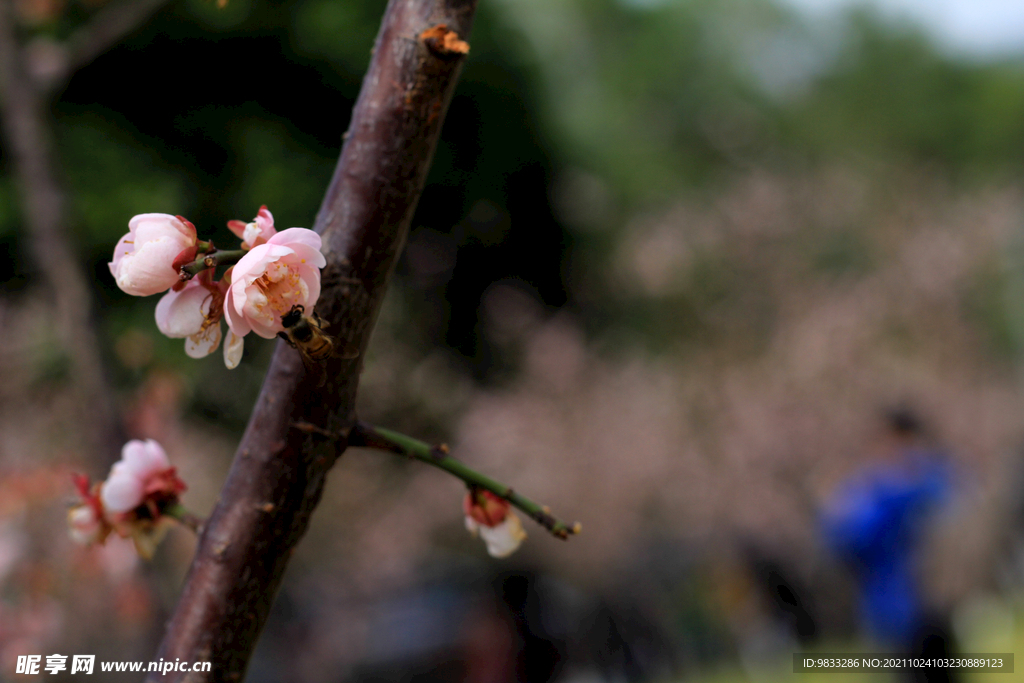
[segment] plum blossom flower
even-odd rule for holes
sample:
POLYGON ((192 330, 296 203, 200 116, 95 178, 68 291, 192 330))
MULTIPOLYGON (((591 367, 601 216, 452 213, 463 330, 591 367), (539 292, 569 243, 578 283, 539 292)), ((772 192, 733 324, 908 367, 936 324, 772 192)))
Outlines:
POLYGON ((503 558, 512 554, 526 538, 526 533, 518 516, 513 513, 509 502, 486 490, 476 489, 469 492, 463 502, 466 528, 474 536, 479 534, 485 542, 489 555, 498 558, 503 558))
POLYGON ((282 331, 281 317, 290 311, 294 305, 300 305, 311 312, 320 294, 320 269, 326 265, 326 258, 320 253, 321 237, 311 230, 300 228, 291 228, 272 235, 265 243, 254 246, 233 268, 232 281, 226 295, 224 310, 229 328, 238 337, 243 337, 251 331, 264 338, 272 338, 282 331))
POLYGON ((113 254, 113 260, 108 264, 119 288, 131 295, 146 296, 166 291, 181 280, 176 263, 183 254, 192 254, 197 247, 197 234, 194 225, 182 217, 156 213, 135 215, 129 222, 129 232, 118 241, 113 254))
MULTIPOLYGON (((169 290, 157 304, 155 315, 157 326, 161 333, 171 338, 185 338, 185 353, 192 358, 203 358, 217 349, 222 339, 221 323, 225 295, 230 281, 230 275, 226 274, 224 280, 213 282, 211 270, 204 270, 185 284, 179 291, 169 290)), ((225 365, 230 369, 236 367, 242 355, 242 339, 232 333, 224 348, 225 365)))
POLYGON ((147 559, 151 558, 157 546, 172 523, 172 517, 180 518, 179 494, 185 490, 185 484, 177 477, 175 468, 171 466, 162 447, 153 440, 132 440, 123 447, 121 460, 114 464, 106 481, 90 486, 88 478, 83 475, 75 475, 74 480, 83 502, 68 512, 69 533, 74 541, 84 544, 103 543, 111 532, 116 532, 120 537, 132 539, 139 555, 147 559))
POLYGON ((262 205, 255 219, 248 223, 238 220, 228 221, 227 226, 236 236, 242 239, 242 248, 246 250, 267 242, 276 233, 273 216, 267 207, 262 205))
POLYGON ((100 499, 105 510, 112 514, 126 513, 140 506, 148 499, 158 499, 175 498, 185 488, 183 483, 176 477, 175 468, 171 467, 163 448, 155 441, 150 439, 146 441, 134 440, 130 441, 123 447, 121 460, 114 464, 108 477, 100 489, 100 499))

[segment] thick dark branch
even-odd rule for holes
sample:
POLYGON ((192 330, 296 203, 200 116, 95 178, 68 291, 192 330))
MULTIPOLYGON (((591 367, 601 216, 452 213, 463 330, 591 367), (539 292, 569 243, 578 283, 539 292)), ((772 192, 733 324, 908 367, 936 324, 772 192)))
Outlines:
MULTIPOLYGON (((194 560, 159 654, 166 660, 212 661, 212 672, 188 681, 235 681, 241 679, 293 549, 305 531, 321 495, 325 477, 341 449, 337 443, 292 427, 296 423, 309 423, 346 437, 354 423, 354 404, 362 360, 331 359, 326 386, 316 388, 317 377, 306 378, 298 353, 280 342, 217 505, 204 528, 194 560)), ((477 0, 390 0, 342 153, 314 226, 322 234, 327 262, 318 312, 328 320, 341 348, 365 351, 388 281, 420 195, 464 54, 444 48, 456 41, 422 40, 421 33, 442 23, 463 39, 468 34, 477 0)), ((150 679, 153 683, 183 680, 185 673, 150 679)))

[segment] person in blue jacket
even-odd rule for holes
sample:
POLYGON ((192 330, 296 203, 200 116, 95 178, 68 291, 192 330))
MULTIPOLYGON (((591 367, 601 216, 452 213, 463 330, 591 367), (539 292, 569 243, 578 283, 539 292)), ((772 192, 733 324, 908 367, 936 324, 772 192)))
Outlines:
MULTIPOLYGON (((916 565, 928 521, 951 495, 952 475, 947 457, 941 450, 927 444, 920 420, 906 408, 886 413, 886 441, 875 459, 839 487, 823 515, 822 524, 827 545, 852 569, 857 580, 860 611, 865 625, 880 645, 892 648, 891 652, 930 656, 945 656, 950 649, 949 639, 939 619, 925 606, 920 592, 916 565)), ((951 671, 931 669, 908 673, 908 679, 924 681, 951 681, 951 671)))

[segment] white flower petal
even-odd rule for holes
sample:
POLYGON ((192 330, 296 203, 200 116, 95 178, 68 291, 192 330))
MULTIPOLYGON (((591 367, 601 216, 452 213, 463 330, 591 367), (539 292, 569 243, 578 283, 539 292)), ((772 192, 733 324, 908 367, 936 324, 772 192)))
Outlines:
POLYGON ((201 285, 197 279, 193 279, 180 292, 169 291, 158 302, 155 313, 156 323, 161 333, 171 338, 185 338, 196 334, 201 331, 213 296, 201 285))
POLYGON ((135 439, 126 443, 123 447, 120 461, 116 462, 111 470, 110 478, 127 474, 139 475, 148 468, 149 459, 149 455, 146 450, 146 445, 144 441, 135 439))
POLYGON ((128 473, 142 480, 155 472, 167 469, 170 465, 168 458, 160 445, 155 441, 151 439, 144 442, 140 440, 132 440, 125 444, 122 451, 122 460, 114 465, 111 472, 111 477, 117 476, 123 472, 128 473))
POLYGON ((187 337, 185 343, 185 352, 189 357, 197 359, 205 357, 217 349, 220 344, 222 336, 221 326, 218 321, 216 324, 211 324, 207 328, 187 337))
POLYGON ((515 514, 510 512, 503 522, 493 527, 479 526, 480 537, 485 541, 489 555, 498 558, 503 558, 512 554, 526 538, 526 534, 519 519, 515 514))
POLYGON ((164 450, 157 441, 151 439, 147 439, 145 445, 148 457, 148 467, 146 471, 147 474, 165 470, 170 467, 170 462, 164 450))
POLYGON ((115 472, 103 483, 100 493, 101 501, 105 509, 115 514, 129 511, 138 506, 142 501, 144 492, 142 481, 131 473, 123 471, 115 472))
POLYGON ((244 336, 239 336, 229 330, 228 335, 228 339, 224 347, 224 356, 225 364, 228 369, 233 369, 238 366, 243 354, 244 336))
POLYGON ((260 237, 262 233, 257 223, 255 221, 246 225, 242 237, 244 242, 251 246, 255 246, 256 239, 260 237))

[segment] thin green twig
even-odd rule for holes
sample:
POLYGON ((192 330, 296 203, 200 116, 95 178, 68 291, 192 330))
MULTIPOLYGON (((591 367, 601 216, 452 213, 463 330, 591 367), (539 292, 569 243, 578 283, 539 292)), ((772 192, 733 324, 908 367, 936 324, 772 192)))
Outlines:
POLYGON ((443 470, 464 481, 468 486, 487 490, 512 504, 547 529, 555 536, 563 540, 581 531, 581 523, 568 524, 553 516, 548 507, 540 505, 503 484, 472 469, 448 455, 447 445, 434 446, 397 432, 373 426, 360 421, 356 425, 349 437, 349 445, 363 446, 385 450, 402 454, 443 470))

